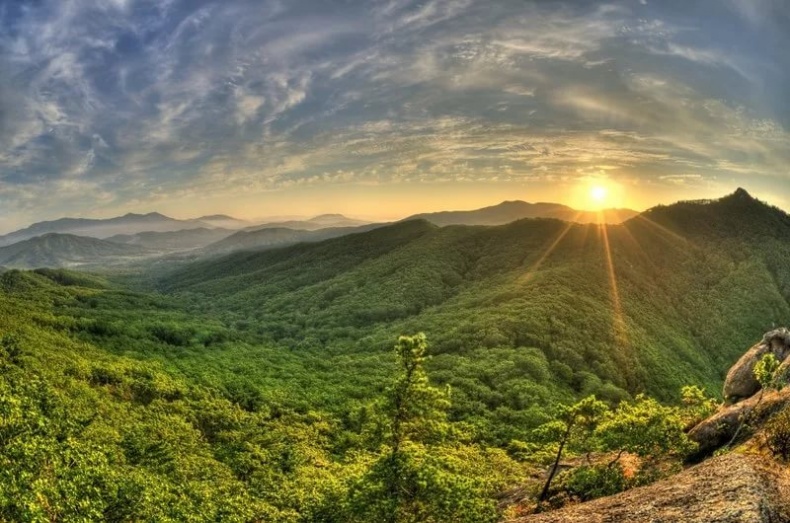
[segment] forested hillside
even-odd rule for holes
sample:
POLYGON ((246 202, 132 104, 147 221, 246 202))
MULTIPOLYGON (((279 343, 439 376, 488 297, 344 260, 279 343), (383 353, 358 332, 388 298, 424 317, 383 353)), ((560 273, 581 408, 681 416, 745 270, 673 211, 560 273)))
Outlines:
POLYGON ((739 192, 720 201, 684 203, 652 211, 621 226, 571 225, 555 220, 524 220, 498 227, 437 227, 418 220, 314 245, 305 245, 264 253, 240 253, 221 260, 197 264, 161 279, 160 289, 189 305, 195 313, 209 315, 262 341, 322 360, 331 370, 333 357, 368 359, 385 351, 394 335, 424 330, 433 343, 435 358, 429 363, 435 379, 454 386, 458 418, 496 417, 495 427, 527 426, 540 404, 592 393, 613 400, 642 392, 667 399, 684 383, 693 382, 717 391, 726 368, 758 334, 790 317, 788 277, 790 270, 790 222, 785 214, 739 192))
POLYGON ((124 245, 99 239, 68 234, 49 233, 0 248, 0 261, 4 266, 19 268, 42 267, 69 267, 86 265, 99 266, 116 264, 150 256, 152 253, 144 248, 134 245, 124 245))
MULTIPOLYGON (((409 379, 392 364, 387 381, 410 396, 408 411, 392 415, 392 391, 369 395, 365 406, 337 417, 316 409, 266 400, 243 382, 221 389, 204 386, 194 378, 167 371, 154 361, 117 356, 99 343, 86 343, 74 335, 87 329, 106 338, 112 334, 76 318, 52 311, 75 300, 88 302, 108 292, 105 281, 81 274, 46 270, 33 273, 10 271, 0 276, 0 512, 1 521, 376 521, 396 508, 380 486, 389 484, 386 462, 393 454, 381 443, 397 440, 408 453, 402 471, 420 475, 423 521, 493 521, 497 516, 495 495, 527 474, 527 467, 508 457, 504 451, 475 444, 472 432, 445 422, 443 392, 428 385, 422 370, 409 373, 409 379)), ((173 355, 198 348, 195 343, 180 346, 165 330, 154 328, 147 331, 116 332, 117 341, 167 350, 173 355)), ((225 331, 209 326, 196 334, 205 353, 221 350, 209 337, 225 331)), ((419 337, 400 340, 403 363, 422 345, 419 337)), ((153 316, 152 302, 136 301, 153 316)), ((158 303, 161 315, 167 316, 166 305, 158 303)), ((236 364, 252 366, 254 358, 236 364)), ((205 372, 211 373, 210 357, 205 372)))
MULTIPOLYGON (((683 385, 697 385, 717 395, 727 369, 766 329, 790 319, 790 218, 740 192, 723 199, 656 208, 619 226, 577 225, 550 219, 528 219, 497 227, 436 226, 419 219, 326 241, 261 252, 240 253, 165 270, 161 262, 138 274, 96 276, 59 270, 9 271, 0 275, 1 409, 0 444, 0 520, 76 520, 381 521, 384 514, 399 514, 393 521, 496 521, 502 514, 501 493, 528 480, 553 458, 567 413, 592 408, 608 431, 606 449, 623 449, 620 419, 646 414, 657 421, 672 455, 689 451, 680 430, 690 419, 639 394, 644 392, 669 404, 678 404, 683 385)), ((582 452, 581 443, 571 443, 568 452, 582 452)))

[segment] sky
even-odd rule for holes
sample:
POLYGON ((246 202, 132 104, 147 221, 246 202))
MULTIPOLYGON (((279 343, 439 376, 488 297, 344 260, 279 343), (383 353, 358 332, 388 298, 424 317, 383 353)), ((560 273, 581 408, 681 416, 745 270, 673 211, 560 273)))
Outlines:
POLYGON ((763 200, 790 210, 790 3, 786 0, 623 0, 617 1, 485 0, 0 0, 0 231, 59 216, 107 217, 124 213, 158 211, 181 218, 223 212, 244 218, 341 212, 358 217, 391 219, 422 211, 476 208, 505 200, 554 201, 582 208, 595 206, 589 195, 593 186, 606 188, 606 205, 640 209, 677 200, 721 196, 740 186, 763 200))

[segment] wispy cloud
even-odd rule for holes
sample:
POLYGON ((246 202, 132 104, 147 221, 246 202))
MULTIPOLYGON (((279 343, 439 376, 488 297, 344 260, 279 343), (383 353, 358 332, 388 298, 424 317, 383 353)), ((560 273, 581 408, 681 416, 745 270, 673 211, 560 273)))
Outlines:
POLYGON ((0 220, 19 222, 44 211, 33 206, 45 194, 59 194, 45 212, 54 215, 79 209, 79 191, 100 210, 211 192, 224 198, 285 187, 432 181, 568 180, 602 170, 609 177, 673 184, 709 179, 761 177, 789 181, 790 109, 780 91, 790 80, 778 45, 790 46, 790 31, 776 31, 788 14, 783 2, 728 0, 730 9, 712 10, 702 25, 682 6, 624 0, 603 3, 546 1, 384 0, 351 2, 230 0, 46 0, 32 4, 0 0, 0 220))

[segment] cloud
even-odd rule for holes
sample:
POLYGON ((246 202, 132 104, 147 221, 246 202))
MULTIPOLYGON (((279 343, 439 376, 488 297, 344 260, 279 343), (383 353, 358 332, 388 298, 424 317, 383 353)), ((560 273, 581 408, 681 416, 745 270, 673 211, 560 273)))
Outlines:
POLYGON ((788 180, 789 116, 781 88, 790 76, 775 46, 779 34, 769 29, 740 37, 733 27, 774 26, 786 11, 779 2, 759 0, 752 3, 730 0, 731 11, 714 12, 700 25, 681 6, 623 0, 606 3, 506 0, 491 3, 468 0, 384 0, 347 2, 231 0, 224 2, 201 0, 46 0, 24 7, 0 2, 0 205, 10 213, 34 213, 29 203, 52 189, 64 192, 47 211, 56 215, 78 207, 71 187, 79 187, 102 205, 123 207, 212 192, 230 201, 236 195, 303 185, 382 184, 409 181, 478 181, 572 179, 604 168, 609 177, 649 179, 662 183, 690 182, 689 173, 705 178, 757 176, 788 180))

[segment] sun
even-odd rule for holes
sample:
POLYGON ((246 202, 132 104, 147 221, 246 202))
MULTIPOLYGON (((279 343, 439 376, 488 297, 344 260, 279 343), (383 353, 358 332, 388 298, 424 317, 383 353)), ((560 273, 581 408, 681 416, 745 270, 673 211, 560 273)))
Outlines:
POLYGON ((589 195, 590 198, 596 207, 601 207, 606 203, 609 193, 608 189, 604 186, 600 185, 595 185, 590 188, 589 195))

